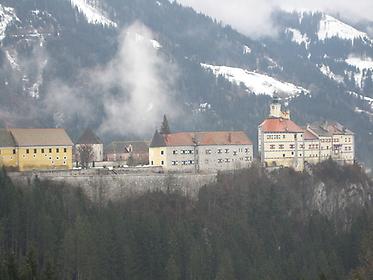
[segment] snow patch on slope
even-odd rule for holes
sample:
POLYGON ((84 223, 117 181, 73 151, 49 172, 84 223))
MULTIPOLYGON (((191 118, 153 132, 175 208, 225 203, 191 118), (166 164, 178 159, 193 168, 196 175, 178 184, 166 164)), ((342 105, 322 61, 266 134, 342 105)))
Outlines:
POLYGON ((320 69, 321 73, 325 75, 327 77, 339 83, 343 83, 344 82, 344 78, 343 77, 332 72, 329 66, 322 64, 319 69, 320 69))
POLYGON ((364 81, 364 77, 366 73, 367 70, 372 70, 373 72, 373 61, 371 58, 367 58, 355 57, 350 56, 349 58, 344 61, 351 66, 352 66, 356 67, 357 71, 354 76, 355 78, 356 85, 361 88, 363 88, 364 81))
POLYGON ((210 70, 216 76, 222 76, 231 82, 238 85, 243 84, 251 91, 256 94, 263 95, 273 96, 275 94, 279 94, 283 97, 291 97, 298 96, 301 92, 309 93, 309 91, 299 86, 289 83, 280 81, 274 78, 267 75, 254 72, 250 71, 240 68, 236 68, 224 66, 217 66, 206 64, 201 63, 201 67, 206 70, 210 70))
POLYGON ((291 28, 287 28, 286 31, 288 33, 292 33, 292 41, 300 45, 304 44, 304 46, 308 49, 310 42, 310 40, 306 34, 302 34, 299 30, 291 28))
POLYGON ((349 25, 344 23, 337 19, 329 15, 324 14, 321 20, 319 28, 318 35, 319 40, 323 40, 332 38, 337 37, 344 40, 348 40, 361 39, 366 42, 372 43, 372 41, 366 33, 360 31, 349 25))
POLYGON ((5 33, 8 26, 13 20, 19 20, 16 15, 14 9, 9 7, 5 7, 0 4, 0 41, 1 41, 6 37, 6 33, 5 33))
POLYGON ((72 6, 78 9, 78 11, 84 15, 89 23, 94 24, 102 24, 103 26, 110 27, 117 27, 116 23, 105 16, 102 11, 101 11, 97 8, 91 5, 90 4, 88 0, 70 0, 72 6))

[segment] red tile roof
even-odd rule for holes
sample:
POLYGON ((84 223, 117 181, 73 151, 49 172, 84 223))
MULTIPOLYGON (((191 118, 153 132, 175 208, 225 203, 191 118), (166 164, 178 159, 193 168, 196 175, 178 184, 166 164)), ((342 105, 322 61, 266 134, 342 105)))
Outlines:
POLYGON ((252 145, 252 141, 248 137, 245 132, 239 131, 216 131, 214 132, 185 132, 175 133, 163 135, 166 146, 192 146, 196 142, 200 145, 252 145))
POLYGON ((285 132, 296 133, 304 132, 304 130, 294 122, 291 120, 280 118, 268 118, 260 125, 262 132, 266 132, 281 133, 285 132))

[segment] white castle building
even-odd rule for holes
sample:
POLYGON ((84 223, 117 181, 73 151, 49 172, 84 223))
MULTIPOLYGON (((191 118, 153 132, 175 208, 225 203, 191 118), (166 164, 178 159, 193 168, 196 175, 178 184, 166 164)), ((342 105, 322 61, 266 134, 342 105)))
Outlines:
POLYGON ((342 164, 353 164, 355 159, 354 133, 337 122, 330 122, 326 121, 310 124, 303 128, 291 120, 289 111, 283 112, 279 101, 275 98, 270 107, 270 112, 269 117, 262 122, 258 128, 258 149, 261 161, 266 167, 292 167, 296 170, 303 170, 306 163, 315 164, 330 158, 342 164))

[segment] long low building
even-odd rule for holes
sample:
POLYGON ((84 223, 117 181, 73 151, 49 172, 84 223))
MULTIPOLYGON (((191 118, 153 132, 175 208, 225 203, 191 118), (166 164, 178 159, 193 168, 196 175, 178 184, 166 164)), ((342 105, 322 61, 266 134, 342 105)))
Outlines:
POLYGON ((0 165, 10 170, 24 171, 35 170, 48 170, 52 169, 57 170, 72 169, 73 165, 72 152, 73 148, 73 144, 70 138, 64 129, 10 129, 0 129, 0 165))
POLYGON ((183 132, 167 134, 161 134, 156 131, 151 142, 149 150, 149 162, 151 166, 160 166, 169 171, 199 172, 207 171, 230 170, 245 168, 251 165, 253 158, 253 146, 252 142, 244 132, 240 131, 225 131, 203 132, 183 132))

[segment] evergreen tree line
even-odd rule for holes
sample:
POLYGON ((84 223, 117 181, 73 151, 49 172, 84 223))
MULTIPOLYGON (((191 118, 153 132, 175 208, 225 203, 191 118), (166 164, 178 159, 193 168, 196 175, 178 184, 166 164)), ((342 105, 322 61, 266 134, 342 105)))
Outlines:
POLYGON ((310 194, 315 181, 322 179, 330 192, 341 185, 369 181, 359 167, 342 168, 328 162, 315 168, 313 176, 285 169, 270 174, 257 167, 231 174, 219 174, 217 183, 201 188, 197 199, 187 198, 176 191, 167 193, 151 192, 122 201, 109 202, 104 205, 95 204, 86 197, 82 190, 53 182, 35 180, 31 187, 17 186, 12 183, 3 171, 0 175, 0 279, 169 279, 211 279, 215 280, 246 279, 373 279, 373 220, 371 204, 351 209, 351 221, 348 226, 342 225, 343 215, 337 211, 329 218, 309 206, 310 194))

